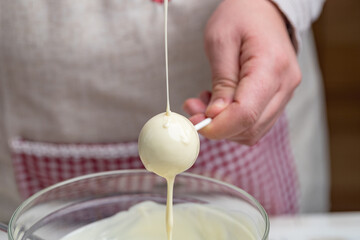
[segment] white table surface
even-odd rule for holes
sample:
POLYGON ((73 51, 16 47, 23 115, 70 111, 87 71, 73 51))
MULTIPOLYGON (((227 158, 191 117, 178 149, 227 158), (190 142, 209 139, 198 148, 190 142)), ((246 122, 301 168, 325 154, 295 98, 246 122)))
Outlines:
POLYGON ((295 216, 275 217, 270 219, 270 236, 269 240, 360 240, 360 212, 349 212, 346 213, 311 214, 295 216))

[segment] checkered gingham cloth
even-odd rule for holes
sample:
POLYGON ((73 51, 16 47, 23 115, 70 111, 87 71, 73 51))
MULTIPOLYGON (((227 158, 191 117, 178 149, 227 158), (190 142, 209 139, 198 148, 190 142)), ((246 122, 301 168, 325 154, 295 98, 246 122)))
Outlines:
MULTIPOLYGON (((286 117, 282 116, 268 134, 259 141, 256 145, 251 147, 224 140, 218 141, 201 138, 201 147, 199 156, 193 167, 187 171, 218 179, 240 187, 255 197, 264 207, 269 214, 275 214, 296 213, 298 209, 298 186, 296 170, 290 147, 286 117)), ((124 169, 138 169, 143 167, 138 154, 137 143, 133 142, 116 144, 64 144, 42 143, 17 139, 11 142, 16 179, 20 193, 25 198, 46 187, 61 181, 78 176, 97 172, 124 169)), ((136 185, 149 183, 146 179, 138 179, 136 185)))

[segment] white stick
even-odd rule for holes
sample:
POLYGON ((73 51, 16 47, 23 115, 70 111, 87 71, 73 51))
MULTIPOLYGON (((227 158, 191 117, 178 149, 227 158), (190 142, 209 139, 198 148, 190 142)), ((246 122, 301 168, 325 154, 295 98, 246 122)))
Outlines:
POLYGON ((200 122, 194 126, 197 131, 198 131, 206 126, 211 123, 212 119, 210 118, 206 118, 206 119, 200 122))

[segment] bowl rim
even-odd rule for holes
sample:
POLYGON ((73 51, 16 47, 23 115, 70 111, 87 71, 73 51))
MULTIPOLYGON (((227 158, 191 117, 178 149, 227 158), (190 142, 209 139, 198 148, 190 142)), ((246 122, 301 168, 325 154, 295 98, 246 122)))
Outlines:
MULTIPOLYGON (((47 187, 34 194, 22 202, 13 213, 8 226, 8 235, 10 240, 14 240, 13 235, 11 229, 16 219, 21 211, 33 201, 38 198, 42 195, 52 190, 65 185, 79 181, 85 180, 91 178, 99 177, 104 176, 122 174, 129 174, 133 173, 137 174, 141 173, 156 174, 145 169, 124 169, 122 170, 118 170, 98 172, 84 175, 68 179, 57 183, 47 187)), ((244 190, 231 184, 212 178, 193 173, 188 172, 184 172, 177 175, 188 176, 194 178, 211 182, 222 185, 242 194, 250 200, 257 208, 265 221, 265 230, 261 240, 265 240, 268 239, 270 228, 270 223, 268 215, 263 207, 258 200, 244 190)))

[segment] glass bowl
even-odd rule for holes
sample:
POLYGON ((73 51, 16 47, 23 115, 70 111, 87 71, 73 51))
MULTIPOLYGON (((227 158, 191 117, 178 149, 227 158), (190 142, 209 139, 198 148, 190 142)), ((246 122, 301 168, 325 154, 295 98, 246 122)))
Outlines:
MULTIPOLYGON (((57 240, 69 233, 79 228, 99 220, 110 217, 121 211, 125 211, 136 204, 145 201, 152 201, 162 204, 166 204, 166 180, 146 170, 121 170, 117 171, 104 172, 82 176, 59 183, 45 189, 35 194, 20 205, 11 218, 8 228, 8 240, 57 240)), ((269 227, 268 215, 258 201, 244 191, 232 185, 198 175, 187 173, 183 173, 176 177, 174 189, 174 205, 184 203, 191 203, 206 204, 226 212, 232 215, 238 215, 247 222, 247 224, 257 239, 263 240, 268 239, 269 227)))

